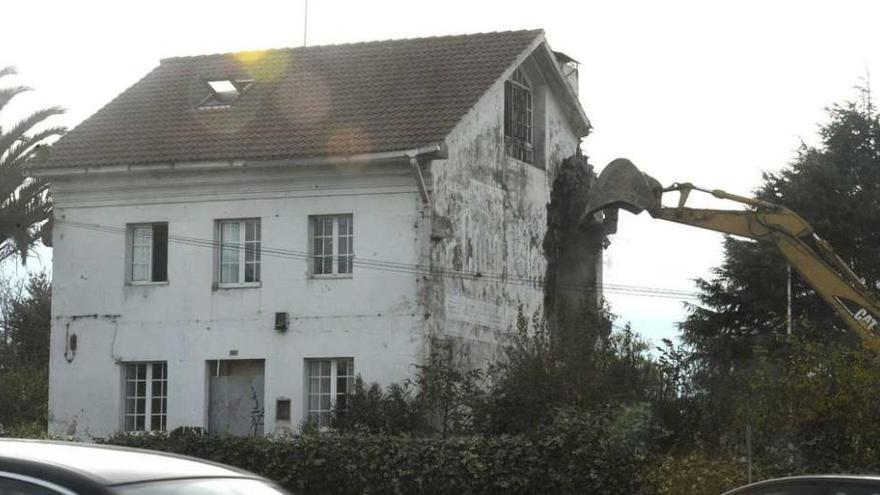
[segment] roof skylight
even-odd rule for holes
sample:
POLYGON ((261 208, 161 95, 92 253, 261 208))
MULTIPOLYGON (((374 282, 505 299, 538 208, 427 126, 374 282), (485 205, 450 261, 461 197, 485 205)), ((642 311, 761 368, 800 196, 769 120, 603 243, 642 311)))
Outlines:
POLYGON ((253 82, 253 80, 216 79, 212 80, 206 80, 205 82, 210 89, 211 93, 201 101, 198 108, 206 108, 227 107, 237 101, 253 82))

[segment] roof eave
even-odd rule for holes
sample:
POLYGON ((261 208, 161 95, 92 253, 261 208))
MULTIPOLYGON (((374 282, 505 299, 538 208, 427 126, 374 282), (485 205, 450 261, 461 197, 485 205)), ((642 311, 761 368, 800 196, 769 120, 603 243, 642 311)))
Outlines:
POLYGON ((304 167, 309 166, 359 164, 411 159, 415 157, 444 158, 447 152, 445 141, 414 148, 390 151, 344 155, 330 155, 310 157, 298 157, 274 159, 226 159, 206 161, 178 162, 160 162, 127 164, 123 163, 91 166, 55 166, 47 165, 28 168, 27 172, 29 176, 46 179, 89 174, 110 174, 165 171, 189 171, 281 167, 304 167))
POLYGON ((570 116, 574 122, 579 128, 578 133, 580 137, 587 136, 592 128, 592 125, 581 104, 579 98, 561 70, 556 60, 554 53, 550 48, 542 34, 541 39, 542 42, 538 48, 543 47, 543 52, 549 64, 550 73, 552 74, 557 88, 571 104, 563 107, 569 111, 570 116))

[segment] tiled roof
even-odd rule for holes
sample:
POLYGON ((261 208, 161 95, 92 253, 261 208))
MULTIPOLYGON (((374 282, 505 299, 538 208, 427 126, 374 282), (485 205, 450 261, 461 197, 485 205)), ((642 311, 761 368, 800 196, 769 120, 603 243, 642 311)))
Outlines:
POLYGON ((491 85, 542 32, 533 30, 307 47, 165 59, 161 64, 54 145, 47 167, 117 165, 211 160, 300 158, 404 150, 439 143, 491 85), (251 79, 255 81, 230 108, 199 109, 199 104, 211 93, 205 81, 217 79, 251 79))

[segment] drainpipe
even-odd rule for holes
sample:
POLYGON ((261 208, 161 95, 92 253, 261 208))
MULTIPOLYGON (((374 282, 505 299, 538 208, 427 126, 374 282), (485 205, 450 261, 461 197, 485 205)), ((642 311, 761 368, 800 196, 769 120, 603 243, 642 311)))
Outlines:
POLYGON ((430 199, 421 169, 418 155, 414 155, 409 157, 411 165, 423 203, 426 207, 430 208, 430 199))
POLYGON ((411 167, 424 205, 430 209, 431 204, 429 195, 425 181, 420 166, 420 156, 440 152, 442 147, 436 145, 428 147, 411 150, 406 152, 406 156, 409 158, 411 167))

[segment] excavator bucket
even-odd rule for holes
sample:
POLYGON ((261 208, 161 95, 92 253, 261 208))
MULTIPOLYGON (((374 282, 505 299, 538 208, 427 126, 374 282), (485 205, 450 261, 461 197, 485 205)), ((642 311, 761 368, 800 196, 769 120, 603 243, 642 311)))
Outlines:
POLYGON ((622 208, 636 215, 644 210, 650 210, 660 206, 662 187, 658 181, 643 173, 627 159, 620 158, 612 161, 601 173, 596 184, 592 189, 591 197, 581 219, 582 221, 598 211, 610 208, 622 208))

